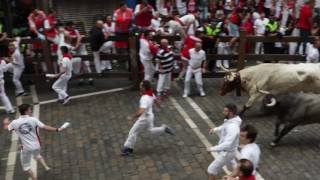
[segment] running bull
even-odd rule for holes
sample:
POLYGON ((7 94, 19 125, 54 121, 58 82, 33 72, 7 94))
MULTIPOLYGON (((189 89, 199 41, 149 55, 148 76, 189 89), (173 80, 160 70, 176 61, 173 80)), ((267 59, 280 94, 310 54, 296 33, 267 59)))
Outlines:
POLYGON ((249 67, 248 67, 239 71, 230 71, 225 68, 226 73, 223 84, 220 90, 220 95, 224 96, 224 95, 233 90, 236 89, 238 95, 241 95, 241 91, 247 92, 249 96, 249 99, 241 111, 240 115, 244 113, 247 109, 251 107, 254 102, 258 100, 262 100, 266 93, 276 94, 290 92, 311 92, 315 93, 320 94, 320 64, 282 64, 266 63, 249 67))
POLYGON ((291 93, 287 94, 281 94, 277 95, 267 94, 263 99, 263 104, 262 109, 268 112, 277 116, 274 135, 275 135, 275 139, 271 142, 271 146, 277 145, 279 141, 295 127, 299 125, 304 125, 316 123, 320 123, 320 110, 319 112, 320 106, 320 95, 308 93, 309 94, 301 93, 291 93), (280 126, 284 126, 282 127, 280 131, 280 126))

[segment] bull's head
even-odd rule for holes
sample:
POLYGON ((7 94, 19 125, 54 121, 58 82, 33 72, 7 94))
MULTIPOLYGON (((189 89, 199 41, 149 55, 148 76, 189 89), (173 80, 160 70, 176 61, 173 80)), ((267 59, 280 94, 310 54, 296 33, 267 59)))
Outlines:
POLYGON ((241 78, 239 73, 238 72, 234 72, 228 71, 224 77, 224 81, 222 86, 220 90, 220 95, 224 96, 226 94, 230 92, 235 89, 237 89, 237 94, 240 95, 241 89, 241 78))

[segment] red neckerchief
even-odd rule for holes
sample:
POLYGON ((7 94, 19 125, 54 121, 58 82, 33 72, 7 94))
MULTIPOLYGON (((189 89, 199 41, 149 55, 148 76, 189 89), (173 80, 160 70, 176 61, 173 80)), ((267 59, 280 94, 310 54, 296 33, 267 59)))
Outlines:
POLYGON ((63 58, 69 58, 70 61, 72 59, 72 55, 69 53, 65 53, 64 55, 63 53, 63 58))
POLYGON ((143 95, 147 95, 153 97, 153 90, 151 89, 148 90, 147 89, 143 95))
POLYGON ((106 23, 110 28, 112 24, 112 22, 106 22, 106 23))

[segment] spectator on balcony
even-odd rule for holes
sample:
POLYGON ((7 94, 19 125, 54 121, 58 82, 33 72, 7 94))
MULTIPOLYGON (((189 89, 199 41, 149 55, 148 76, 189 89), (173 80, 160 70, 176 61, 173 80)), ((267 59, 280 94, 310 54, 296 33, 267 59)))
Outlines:
POLYGON ((303 46, 302 54, 305 55, 306 51, 306 44, 308 41, 308 36, 312 35, 311 34, 312 22, 313 11, 311 7, 311 4, 309 0, 307 0, 302 7, 300 11, 300 13, 298 25, 297 27, 298 27, 300 31, 300 36, 304 39, 302 48, 303 46))
MULTIPOLYGON (((132 9, 128 8, 126 4, 125 3, 121 3, 119 8, 115 10, 113 18, 114 18, 114 22, 116 23, 115 27, 115 31, 116 35, 128 35, 129 33, 129 29, 131 26, 133 19, 133 14, 132 9)), ((127 41, 116 41, 115 44, 116 49, 117 47, 117 52, 118 54, 122 54, 127 53, 128 43, 127 41)))
MULTIPOLYGON (((112 17, 111 15, 107 15, 105 22, 103 26, 103 30, 104 34, 106 40, 107 39, 111 36, 114 36, 115 34, 115 22, 113 22, 112 17)), ((115 46, 114 45, 114 41, 108 41, 104 43, 103 47, 102 52, 111 54, 111 53, 115 54, 116 52, 115 46)), ((111 61, 113 60, 103 60, 101 61, 102 71, 107 70, 112 70, 112 66, 111 61)))
POLYGON ((134 14, 135 16, 135 23, 137 27, 137 28, 142 30, 147 29, 150 27, 152 18, 153 18, 154 11, 153 7, 149 4, 148 5, 148 0, 142 0, 142 2, 136 6, 134 14))
POLYGON ((151 21, 151 25, 150 27, 151 31, 158 33, 159 33, 161 25, 161 20, 162 20, 160 16, 160 13, 159 12, 155 12, 153 19, 151 21))
MULTIPOLYGON (((267 25, 266 24, 265 35, 267 37, 274 37, 279 35, 279 31, 280 25, 278 21, 276 20, 275 16, 270 16, 270 19, 267 25)), ((264 48, 264 53, 269 54, 276 54, 278 51, 276 47, 274 42, 266 42, 263 44, 264 48)), ((268 62, 270 61, 266 61, 264 62, 268 62)))
POLYGON ((46 19, 46 14, 42 11, 38 9, 34 9, 30 14, 28 17, 29 27, 33 37, 36 37, 42 40, 44 40, 46 39, 44 33, 44 22, 46 19))
MULTIPOLYGON (((267 23, 268 25, 269 19, 265 17, 265 13, 263 12, 261 12, 260 15, 260 17, 254 21, 254 31, 256 36, 264 36, 266 27, 267 23)), ((255 54, 263 54, 263 46, 262 42, 257 42, 255 48, 255 54)))
POLYGON ((167 17, 167 16, 171 15, 173 9, 173 5, 171 0, 157 0, 156 5, 157 11, 159 12, 161 16, 167 17))
POLYGON ((182 16, 186 14, 187 14, 187 0, 175 0, 176 4, 176 7, 178 12, 180 16, 182 16))
POLYGON ((149 31, 147 31, 141 35, 140 42, 139 54, 140 60, 143 65, 144 69, 144 80, 151 81, 153 80, 155 69, 154 65, 152 61, 153 59, 156 55, 158 51, 158 47, 157 46, 152 40, 153 36, 151 32, 149 31))
POLYGON ((230 40, 229 44, 230 52, 233 52, 233 49, 236 44, 237 40, 240 35, 240 31, 241 21, 244 15, 243 14, 243 9, 237 8, 236 7, 229 17, 228 22, 228 30, 229 36, 230 36, 234 37, 230 40))
POLYGON ((45 35, 49 41, 54 42, 56 37, 57 37, 58 33, 57 26, 57 18, 56 11, 52 9, 48 11, 50 12, 49 13, 47 17, 44 22, 45 35))

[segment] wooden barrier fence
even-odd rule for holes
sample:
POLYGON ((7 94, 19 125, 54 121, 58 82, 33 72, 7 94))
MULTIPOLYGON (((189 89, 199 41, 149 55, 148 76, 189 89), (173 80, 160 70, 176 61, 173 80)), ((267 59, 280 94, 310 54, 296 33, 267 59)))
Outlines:
MULTIPOLYGON (((207 60, 214 61, 219 59, 237 61, 237 70, 243 69, 246 65, 246 61, 261 61, 272 60, 295 61, 305 61, 304 57, 299 55, 277 54, 267 54, 257 55, 259 54, 246 53, 246 44, 249 42, 253 44, 257 42, 300 42, 304 41, 301 37, 285 36, 281 38, 277 37, 251 36, 247 36, 244 31, 241 31, 238 40, 239 44, 238 53, 237 55, 207 54, 207 60)), ((139 40, 137 36, 110 36, 109 40, 114 41, 128 41, 129 45, 129 54, 101 54, 101 59, 116 59, 119 61, 126 61, 130 63, 130 72, 116 72, 112 71, 99 75, 95 73, 87 74, 83 74, 76 77, 76 78, 91 77, 98 77, 102 78, 109 77, 130 77, 136 88, 141 80, 140 77, 138 58, 138 51, 139 49, 138 44, 139 40)), ((28 58, 28 60, 38 62, 39 65, 42 60, 46 63, 49 73, 53 73, 53 67, 52 62, 55 57, 51 56, 49 41, 41 41, 44 45, 42 54, 43 54, 42 58, 28 58)), ((175 36, 155 36, 155 40, 159 42, 161 38, 165 38, 169 40, 169 42, 179 41, 181 37, 175 36)), ((204 73, 204 77, 210 77, 212 78, 223 77, 224 73, 212 72, 204 73)), ((86 60, 93 61, 93 57, 91 53, 90 55, 77 55, 74 57, 80 57, 86 60)), ((36 69, 35 74, 31 75, 31 78, 44 77, 44 74, 42 74, 37 71, 38 67, 33 67, 36 69)), ((41 40, 27 39, 23 39, 20 43, 29 44, 41 40)), ((220 42, 229 42, 233 37, 219 37, 220 42)), ((89 43, 89 38, 85 36, 82 40, 83 43, 89 43)), ((312 41, 313 37, 309 37, 308 41, 312 41)))

